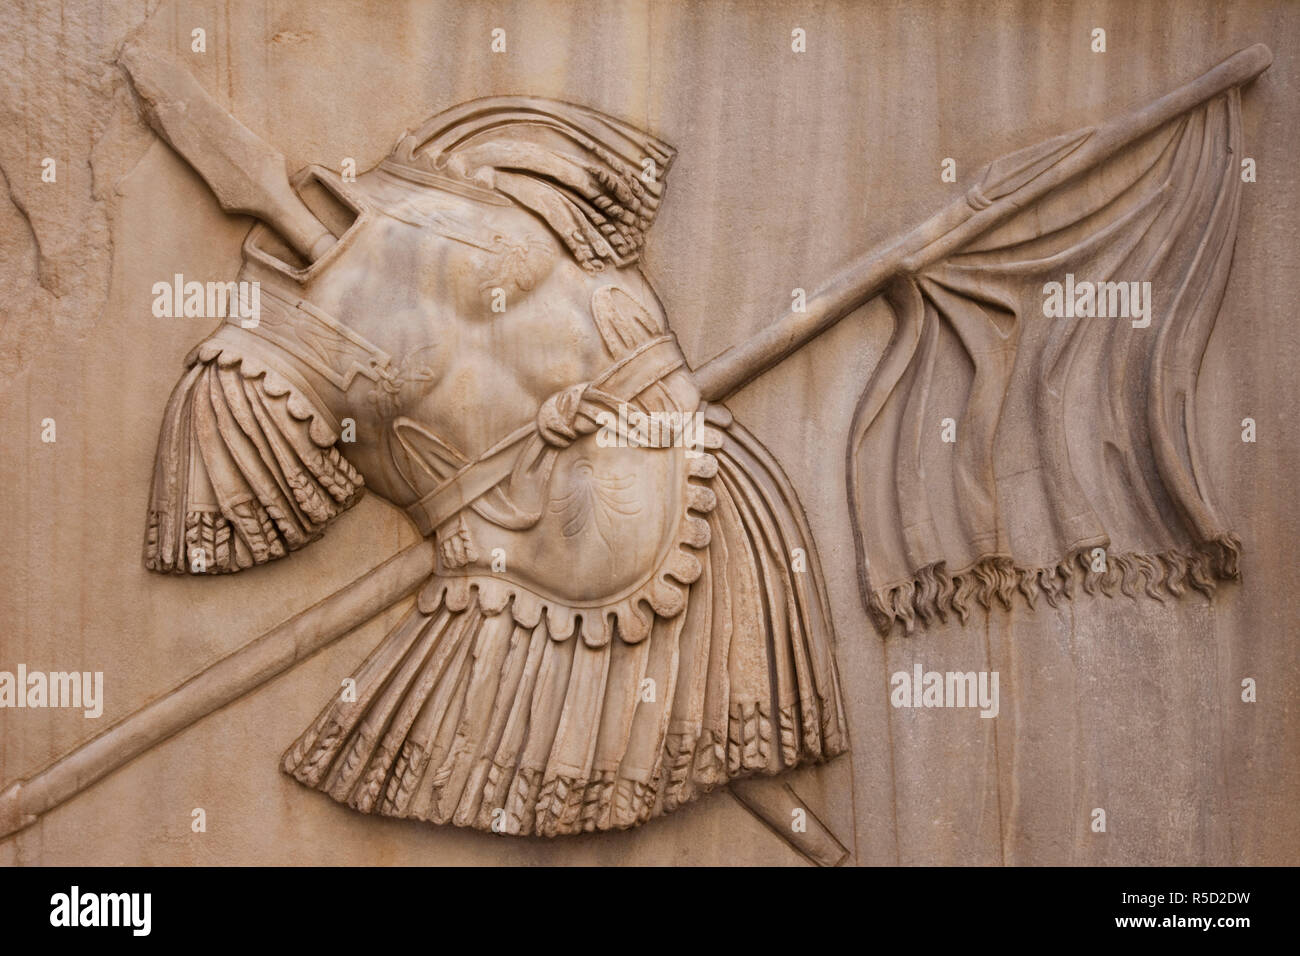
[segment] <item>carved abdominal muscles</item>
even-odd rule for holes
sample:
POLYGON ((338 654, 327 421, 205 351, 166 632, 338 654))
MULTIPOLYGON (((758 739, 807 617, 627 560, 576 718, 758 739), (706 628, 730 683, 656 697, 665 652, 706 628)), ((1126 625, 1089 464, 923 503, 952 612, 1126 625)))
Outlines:
POLYGON ((513 833, 559 834, 633 826, 734 778, 820 761, 847 749, 827 604, 811 538, 792 490, 775 463, 722 406, 705 404, 637 259, 658 208, 672 152, 664 143, 598 113, 549 100, 501 98, 476 101, 435 117, 356 183, 315 167, 297 178, 298 192, 337 240, 309 264, 262 225, 247 237, 240 279, 261 284, 261 316, 253 329, 229 321, 195 350, 166 410, 151 497, 145 562, 161 572, 235 572, 278 558, 314 539, 369 486, 437 540, 437 561, 413 608, 356 673, 356 694, 331 702, 284 756, 285 772, 358 810, 513 833), (705 423, 683 441, 680 427, 619 435, 645 419, 705 423), (807 571, 790 568, 795 548, 809 555, 807 571))

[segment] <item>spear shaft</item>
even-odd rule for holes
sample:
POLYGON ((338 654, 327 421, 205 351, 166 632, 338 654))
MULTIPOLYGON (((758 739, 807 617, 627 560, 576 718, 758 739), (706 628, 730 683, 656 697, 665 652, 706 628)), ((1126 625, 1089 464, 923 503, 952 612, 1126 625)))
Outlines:
POLYGON ((694 372, 703 397, 719 402, 775 365, 884 290, 894 276, 918 272, 991 229, 1058 186, 1082 174, 1177 116, 1261 74, 1272 62, 1272 53, 1265 44, 1256 44, 1234 54, 1192 82, 1140 108, 1121 115, 1098 126, 1070 133, 994 161, 984 171, 977 186, 911 231, 860 256, 835 275, 806 301, 806 311, 791 311, 754 336, 722 352, 694 372))
POLYGON ((18 781, 0 793, 0 838, 34 823, 42 815, 142 753, 217 710, 257 688, 394 605, 427 580, 435 565, 432 539, 425 539, 395 555, 348 585, 213 664, 158 699, 140 709, 23 782, 18 781))

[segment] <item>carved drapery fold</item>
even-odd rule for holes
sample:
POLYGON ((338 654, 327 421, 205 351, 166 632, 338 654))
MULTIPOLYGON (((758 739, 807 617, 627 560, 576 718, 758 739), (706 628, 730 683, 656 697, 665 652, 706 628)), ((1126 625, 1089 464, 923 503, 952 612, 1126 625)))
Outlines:
POLYGON ((1040 595, 1053 605, 1076 591, 1181 596, 1189 586, 1211 595, 1218 579, 1236 577, 1238 544, 1212 500, 1198 449, 1194 396, 1199 366, 1222 299, 1235 240, 1241 187, 1239 91, 1235 89, 1155 131, 1118 156, 1077 177, 941 261, 895 283, 886 296, 895 318, 894 334, 860 401, 848 448, 848 479, 863 596, 881 633, 967 615, 997 602, 1009 608, 1017 592, 1032 606, 1040 595), (1150 283, 1150 325, 1140 316, 1047 317, 1047 283, 1068 281, 1150 283), (953 419, 948 439, 940 431, 944 419, 953 419))

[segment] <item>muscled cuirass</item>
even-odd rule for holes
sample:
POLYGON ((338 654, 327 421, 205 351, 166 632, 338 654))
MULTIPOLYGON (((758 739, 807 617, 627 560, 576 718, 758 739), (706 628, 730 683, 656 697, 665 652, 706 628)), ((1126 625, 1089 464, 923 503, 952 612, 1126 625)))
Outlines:
POLYGON ((707 471, 703 430, 694 427, 700 398, 653 292, 637 269, 583 269, 534 216, 512 205, 411 184, 381 167, 351 184, 320 168, 306 173, 356 215, 336 245, 310 267, 296 265, 267 229, 256 227, 247 239, 241 280, 261 285, 261 311, 255 324, 234 317, 196 351, 196 360, 249 363, 287 380, 294 399, 309 406, 372 490, 405 510, 423 534, 439 535, 439 572, 448 587, 476 587, 489 606, 511 600, 522 621, 546 611, 557 635, 580 623, 585 641, 607 642, 615 624, 632 640, 650 626, 642 602, 662 614, 681 607, 681 585, 698 577, 698 563, 678 546, 706 538, 700 519, 688 515, 690 470, 707 471))
POLYGON ((284 755, 284 770, 360 810, 508 832, 553 835, 636 825, 729 780, 827 758, 845 747, 826 605, 815 574, 789 570, 789 555, 814 555, 793 491, 765 451, 718 405, 707 409, 637 259, 659 204, 670 148, 624 123, 570 104, 506 96, 457 106, 403 137, 387 159, 353 183, 315 167, 293 185, 330 234, 304 262, 262 225, 246 239, 241 280, 260 289, 258 314, 229 320, 193 351, 164 416, 148 516, 145 563, 164 572, 232 572, 279 558, 313 539, 367 487, 398 507, 437 545, 414 606, 355 673, 356 699, 333 699, 284 755))

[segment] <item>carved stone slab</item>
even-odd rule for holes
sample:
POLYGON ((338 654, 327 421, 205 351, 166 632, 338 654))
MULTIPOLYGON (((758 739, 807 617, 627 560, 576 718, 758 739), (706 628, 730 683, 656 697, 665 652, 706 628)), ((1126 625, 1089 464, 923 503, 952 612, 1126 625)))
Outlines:
POLYGON ((87 5, 5 11, 5 219, 0 270, 14 293, 0 337, 0 415, 6 435, 0 686, 0 862, 23 864, 141 862, 1134 863, 1294 863, 1298 850, 1293 581, 1285 537, 1300 520, 1286 489, 1298 445, 1284 390, 1295 354, 1291 221, 1296 217, 1295 12, 1264 0, 1213 11, 1213 34, 1156 5, 1066 5, 1048 20, 1016 2, 962 10, 934 4, 716 7, 706 4, 329 6, 289 11, 248 0, 220 19, 200 3, 98 15, 87 5), (111 832, 94 821, 134 807, 111 832))

